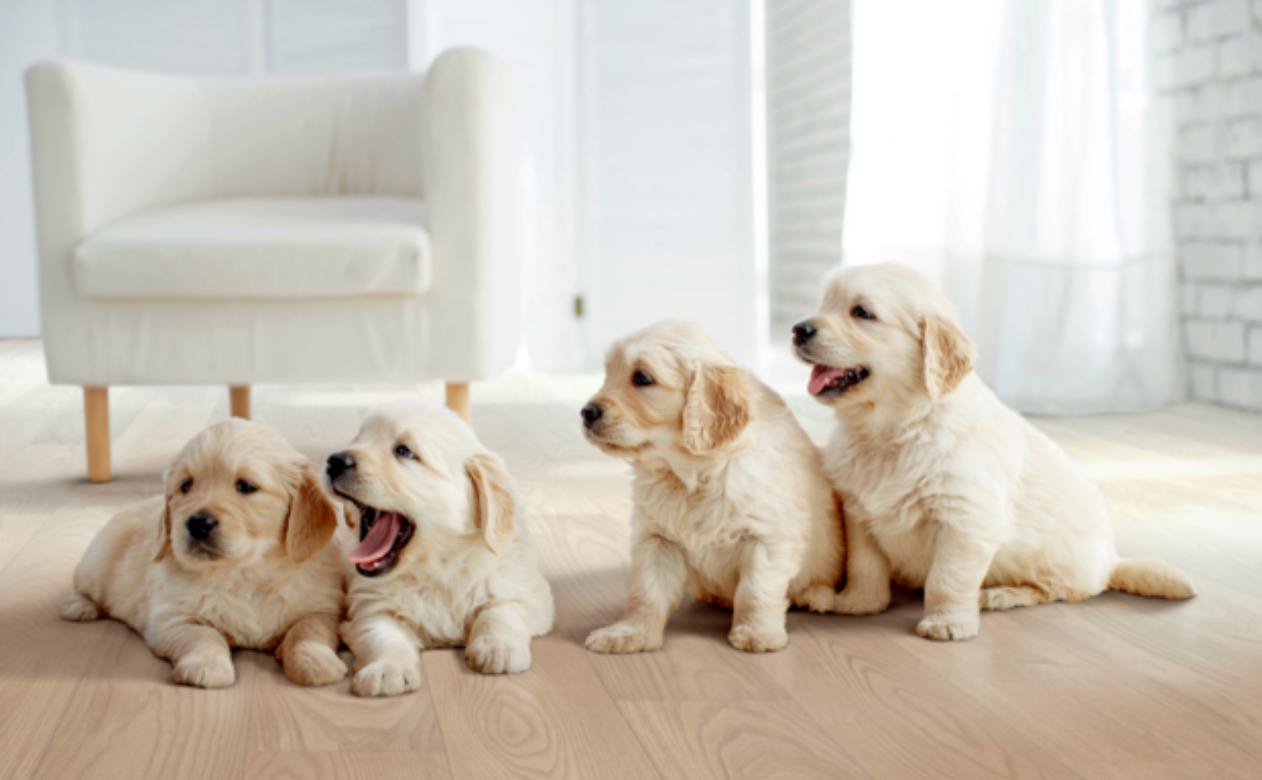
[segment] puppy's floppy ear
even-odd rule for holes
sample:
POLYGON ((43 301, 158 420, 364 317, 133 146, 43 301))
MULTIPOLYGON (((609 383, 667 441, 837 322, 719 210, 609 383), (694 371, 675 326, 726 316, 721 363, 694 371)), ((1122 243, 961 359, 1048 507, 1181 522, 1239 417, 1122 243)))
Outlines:
POLYGON ((303 562, 319 552, 331 539, 338 525, 338 509, 322 488, 318 478, 308 464, 304 463, 300 466, 302 474, 294 495, 291 500, 285 525, 284 542, 288 557, 295 562, 303 562))
POLYGON ((170 505, 171 496, 166 493, 174 468, 174 464, 165 469, 162 475, 162 480, 164 487, 164 501, 158 531, 158 551, 153 559, 154 563, 160 562, 171 553, 171 527, 172 523, 170 505))
POLYGON ((506 467, 497 455, 488 452, 472 455, 464 465, 472 485, 474 517, 486 543, 493 552, 498 552, 500 546, 509 536, 514 528, 516 509, 516 501, 506 467))
POLYGON ((171 552, 171 520, 170 499, 164 497, 164 502, 159 525, 158 538, 158 551, 153 560, 154 563, 160 562, 168 556, 171 552))
POLYGON ((933 314, 923 316, 920 322, 924 383, 926 391, 932 400, 936 400, 953 391, 972 369, 974 348, 972 343, 959 327, 947 317, 933 314))
POLYGON ((694 370, 687 389, 682 418, 682 444, 688 452, 699 455, 704 454, 735 439, 749 422, 752 406, 752 399, 743 368, 719 365, 701 365, 694 370))

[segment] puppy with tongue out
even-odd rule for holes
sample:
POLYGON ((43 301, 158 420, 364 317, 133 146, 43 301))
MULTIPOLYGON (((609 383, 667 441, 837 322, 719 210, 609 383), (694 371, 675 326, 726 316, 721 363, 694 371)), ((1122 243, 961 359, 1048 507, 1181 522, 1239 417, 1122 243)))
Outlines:
POLYGON ((415 402, 395 402, 372 409, 350 446, 328 457, 326 471, 331 490, 348 504, 348 518, 357 518, 360 543, 348 556, 356 571, 348 590, 348 619, 342 626, 342 638, 356 656, 352 692, 362 696, 397 695, 417 688, 420 682, 420 650, 462 647, 469 667, 484 674, 525 672, 531 666, 531 638, 551 630, 554 609, 551 589, 539 571, 523 508, 503 461, 480 443, 470 426, 449 410, 415 402))

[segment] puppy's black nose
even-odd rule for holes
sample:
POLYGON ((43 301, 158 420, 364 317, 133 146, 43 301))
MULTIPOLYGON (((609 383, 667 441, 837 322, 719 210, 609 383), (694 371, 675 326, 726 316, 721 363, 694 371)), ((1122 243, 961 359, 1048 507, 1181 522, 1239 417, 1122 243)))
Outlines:
POLYGON ((590 428, 603 416, 603 408, 597 404, 589 403, 584 406, 580 411, 585 427, 590 428))
POLYGON ((186 521, 186 527, 189 535, 193 540, 206 541, 217 526, 217 520, 208 514, 198 513, 189 516, 186 521))
POLYGON ((329 456, 327 460, 326 472, 330 480, 334 480, 344 473, 355 468, 356 464, 354 459, 348 452, 338 452, 329 456))
POLYGON ((818 332, 816 326, 809 320, 805 320, 796 324, 792 327, 793 339, 794 344, 800 346, 811 340, 818 332))

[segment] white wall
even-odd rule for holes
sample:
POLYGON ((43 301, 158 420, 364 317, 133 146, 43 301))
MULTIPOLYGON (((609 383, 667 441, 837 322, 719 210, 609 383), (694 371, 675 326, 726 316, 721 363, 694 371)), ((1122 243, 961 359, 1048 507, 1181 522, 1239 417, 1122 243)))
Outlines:
POLYGON ((39 332, 33 209, 30 188, 30 163, 24 92, 20 73, 31 62, 54 55, 62 49, 62 32, 55 3, 49 2, 24 2, 5 0, 0 7, 0 330, 0 336, 34 336, 39 332))
POLYGON ((1186 352, 1190 362, 1194 398, 1262 411, 1262 31, 1262 4, 1251 8, 1247 0, 1217 0, 1195 3, 1184 0, 1163 0, 1163 8, 1154 11, 1149 38, 1165 93, 1176 109, 1179 182, 1174 204, 1180 261, 1183 326, 1186 352))
POLYGON ((744 0, 644 0, 632 3, 583 3, 578 6, 579 249, 587 307, 586 342, 589 365, 599 365, 609 341, 659 319, 672 317, 699 320, 734 358, 751 365, 759 361, 765 329, 756 313, 760 310, 755 245, 754 98, 750 4, 744 0))
POLYGON ((813 311, 818 301, 822 276, 842 261, 842 237, 850 146, 851 13, 849 0, 776 0, 767 4, 766 36, 770 305, 772 342, 784 343, 791 325, 813 311))

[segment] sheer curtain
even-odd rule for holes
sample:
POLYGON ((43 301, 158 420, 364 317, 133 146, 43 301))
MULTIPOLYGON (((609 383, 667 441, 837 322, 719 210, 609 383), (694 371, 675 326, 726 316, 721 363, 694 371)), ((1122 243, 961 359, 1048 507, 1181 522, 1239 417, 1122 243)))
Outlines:
POLYGON ((896 260, 916 266, 938 280, 955 303, 979 350, 978 372, 1010 405, 1034 413, 1079 413, 1152 409, 1183 395, 1175 301, 1175 265, 1169 226, 1170 127, 1148 82, 1146 0, 976 0, 966 3, 887 0, 854 3, 852 155, 844 237, 845 264, 896 260))

